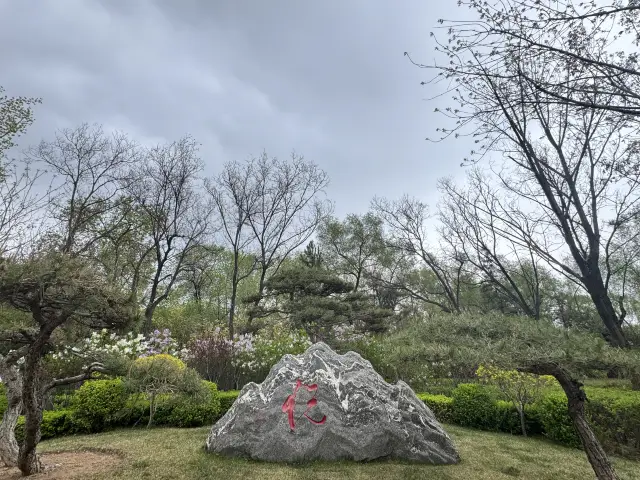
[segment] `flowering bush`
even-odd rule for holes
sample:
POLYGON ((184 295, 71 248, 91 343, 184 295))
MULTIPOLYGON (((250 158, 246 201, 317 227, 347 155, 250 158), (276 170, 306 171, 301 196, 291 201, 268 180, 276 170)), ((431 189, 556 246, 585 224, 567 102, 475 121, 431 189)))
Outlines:
POLYGON ((234 335, 233 340, 227 338, 219 327, 212 331, 193 339, 188 346, 186 358, 189 365, 197 370, 203 378, 215 382, 223 389, 237 388, 248 381, 261 381, 267 374, 270 368, 285 354, 296 354, 304 352, 311 343, 305 334, 276 328, 270 333, 234 335))
POLYGON ((98 361, 102 361, 105 357, 114 356, 119 356, 131 359, 162 353, 178 357, 184 356, 186 351, 180 349, 176 341, 172 339, 170 331, 166 329, 161 332, 157 330, 147 339, 141 334, 135 335, 132 331, 121 337, 104 329, 99 332, 94 332, 77 346, 67 347, 51 355, 54 360, 69 360, 74 357, 98 361))
POLYGON ((307 335, 302 331, 292 331, 276 327, 269 335, 265 333, 254 336, 239 337, 236 343, 234 361, 244 381, 262 381, 266 376, 271 368, 286 354, 301 354, 312 344, 307 335))
POLYGON ((150 337, 142 342, 146 348, 146 351, 140 356, 145 356, 161 354, 166 354, 180 358, 185 356, 187 353, 187 349, 181 349, 176 341, 171 337, 171 333, 169 329, 164 329, 162 332, 155 330, 150 337))
POLYGON ((221 388, 226 390, 235 386, 238 380, 236 370, 233 363, 233 342, 227 338, 218 327, 215 330, 207 332, 191 340, 187 347, 187 351, 186 360, 189 366, 193 368, 206 380, 214 382, 221 388))

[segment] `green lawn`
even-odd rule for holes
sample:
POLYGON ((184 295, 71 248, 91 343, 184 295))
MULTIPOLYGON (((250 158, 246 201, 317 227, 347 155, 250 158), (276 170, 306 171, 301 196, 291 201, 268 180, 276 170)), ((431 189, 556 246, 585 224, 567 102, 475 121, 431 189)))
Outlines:
MULTIPOLYGON (((313 463, 301 465, 282 465, 223 458, 205 453, 202 448, 209 428, 183 429, 170 428, 121 430, 93 435, 63 437, 42 442, 40 452, 65 451, 79 449, 104 449, 121 453, 125 460, 114 470, 85 479, 218 479, 333 479, 425 479, 482 479, 493 480, 517 478, 521 479, 544 480, 571 479, 584 480, 595 478, 583 452, 556 445, 542 440, 470 430, 447 425, 446 429, 453 437, 460 450, 462 461, 458 466, 430 466, 384 461, 361 464, 348 462, 332 463, 313 463)), ((616 458, 614 463, 623 479, 640 479, 640 463, 616 458)))

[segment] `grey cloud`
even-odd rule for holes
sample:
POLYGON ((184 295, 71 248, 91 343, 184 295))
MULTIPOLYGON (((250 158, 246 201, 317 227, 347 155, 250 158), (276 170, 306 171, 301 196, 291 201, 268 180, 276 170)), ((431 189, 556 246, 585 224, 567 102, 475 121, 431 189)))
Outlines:
POLYGON ((9 94, 43 96, 43 105, 38 108, 36 122, 23 142, 34 142, 52 135, 54 129, 87 121, 126 131, 143 142, 169 141, 189 132, 202 143, 201 152, 209 174, 216 172, 223 162, 258 154, 264 149, 273 156, 287 156, 293 149, 320 164, 332 178, 329 196, 335 200, 338 214, 365 211, 374 194, 396 197, 405 192, 436 203, 435 181, 439 176, 463 174, 458 165, 470 146, 464 142, 431 144, 423 139, 433 134, 440 117, 432 113, 434 105, 421 99, 438 91, 419 87, 427 73, 411 66, 403 54, 406 49, 427 62, 434 55, 428 34, 439 17, 458 15, 454 2, 335 0, 320 2, 238 0, 231 2, 196 0, 65 0, 46 2, 24 0, 0 3, 0 41, 4 45, 0 81, 9 94))

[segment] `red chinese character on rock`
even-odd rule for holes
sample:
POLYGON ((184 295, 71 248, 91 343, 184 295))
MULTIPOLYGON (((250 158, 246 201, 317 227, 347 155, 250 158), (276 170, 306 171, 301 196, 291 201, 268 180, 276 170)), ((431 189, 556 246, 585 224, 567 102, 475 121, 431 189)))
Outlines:
POLYGON ((294 388, 293 393, 289 395, 282 406, 282 412, 288 414, 288 420, 291 431, 295 431, 295 420, 294 418, 296 398, 297 393, 300 387, 304 387, 308 392, 314 392, 313 396, 307 403, 307 408, 303 415, 305 417, 314 424, 319 425, 324 424, 326 420, 326 415, 323 415, 322 419, 318 421, 311 418, 308 414, 311 408, 317 405, 316 393, 318 388, 317 384, 308 385, 302 384, 301 380, 298 379, 294 388))

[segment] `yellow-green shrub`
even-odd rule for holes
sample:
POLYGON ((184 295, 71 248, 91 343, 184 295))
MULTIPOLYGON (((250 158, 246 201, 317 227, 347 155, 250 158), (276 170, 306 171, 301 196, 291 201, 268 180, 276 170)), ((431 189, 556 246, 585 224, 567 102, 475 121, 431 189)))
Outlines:
MULTIPOLYGON (((541 398, 544 389, 557 383, 554 377, 550 376, 541 376, 514 370, 505 370, 490 366, 486 366, 480 365, 476 372, 477 377, 483 382, 496 386, 502 393, 516 408, 518 415, 518 419, 522 433, 526 436, 527 432, 525 414, 525 408, 541 398)), ((502 407, 500 413, 504 420, 509 421, 510 415, 505 416, 501 413, 506 409, 502 407)))
MULTIPOLYGON (((207 393, 197 372, 193 369, 189 368, 179 359, 167 354, 159 354, 140 358, 133 362, 125 381, 128 392, 145 394, 149 401, 149 417, 147 426, 151 426, 156 412, 158 396, 169 394, 180 394, 201 397, 207 393)), ((162 416, 168 415, 165 410, 165 404, 160 404, 162 416)))
POLYGON ((103 430, 107 426, 115 424, 117 415, 124 409, 127 398, 127 394, 122 380, 118 378, 110 380, 91 380, 86 382, 72 394, 71 404, 74 414, 74 421, 84 429, 90 432, 98 432, 103 430))

